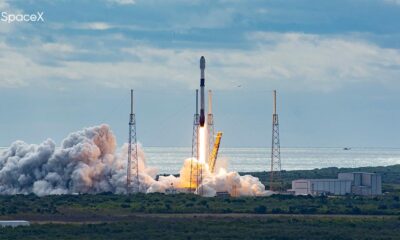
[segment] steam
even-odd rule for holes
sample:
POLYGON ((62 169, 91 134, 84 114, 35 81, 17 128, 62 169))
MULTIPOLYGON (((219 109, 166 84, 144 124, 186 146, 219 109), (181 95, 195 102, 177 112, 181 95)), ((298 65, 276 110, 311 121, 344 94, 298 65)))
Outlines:
MULTIPOLYGON (((26 194, 33 193, 40 196, 54 194, 94 193, 109 192, 120 194, 126 193, 126 175, 127 143, 118 150, 114 134, 107 125, 100 125, 72 133, 62 141, 61 148, 57 148, 54 140, 48 139, 38 145, 34 144, 28 144, 22 141, 16 141, 0 155, 0 194, 26 194)), ((180 177, 168 176, 160 176, 156 182, 157 169, 146 166, 144 153, 139 144, 138 152, 140 179, 140 191, 149 193, 154 192, 164 192, 170 188, 186 188, 190 186, 190 174, 192 174, 192 186, 196 188, 195 181, 198 167, 203 168, 203 184, 197 187, 201 190, 204 196, 215 196, 217 192, 228 192, 232 195, 249 196, 265 195, 269 193, 257 178, 247 175, 242 177, 236 172, 228 172, 221 166, 216 174, 210 173, 206 164, 200 163, 195 159, 186 159, 180 173, 180 177)))

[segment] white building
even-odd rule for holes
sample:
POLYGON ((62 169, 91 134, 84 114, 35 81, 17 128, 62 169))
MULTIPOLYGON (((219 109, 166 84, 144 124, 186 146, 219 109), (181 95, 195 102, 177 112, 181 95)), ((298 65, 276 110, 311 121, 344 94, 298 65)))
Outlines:
POLYGON ((381 195, 382 193, 382 188, 381 186, 382 184, 380 175, 375 173, 358 172, 355 172, 351 173, 339 173, 338 175, 338 179, 352 180, 352 193, 358 195, 381 195))
POLYGON ((294 191, 295 195, 319 195, 324 194, 343 195, 351 193, 351 180, 325 179, 301 179, 292 181, 292 191, 294 191))
POLYGON ((0 226, 3 227, 9 226, 13 227, 22 226, 30 226, 30 223, 28 221, 18 220, 1 220, 0 222, 0 226))
POLYGON ((338 179, 301 179, 292 181, 292 188, 290 191, 297 195, 319 195, 323 194, 334 195, 343 195, 347 194, 364 195, 378 195, 382 194, 381 181, 381 177, 379 174, 373 173, 353 172, 355 173, 339 173, 338 179))

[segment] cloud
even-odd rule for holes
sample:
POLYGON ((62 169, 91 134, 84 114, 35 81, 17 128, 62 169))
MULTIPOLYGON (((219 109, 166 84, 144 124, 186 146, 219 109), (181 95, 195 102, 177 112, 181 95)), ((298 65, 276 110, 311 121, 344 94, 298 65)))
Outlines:
MULTIPOLYGON (((17 48, 11 47, 4 42, 0 46, 0 87, 16 87, 34 85, 52 85, 57 84, 57 80, 71 80, 67 83, 76 86, 83 84, 92 84, 116 88, 134 87, 139 88, 179 88, 192 89, 197 87, 198 69, 198 60, 201 55, 207 56, 207 77, 210 81, 210 87, 214 89, 231 89, 236 83, 248 88, 258 88, 270 89, 275 87, 303 91, 332 91, 353 84, 376 84, 394 87, 400 86, 397 80, 400 73, 400 53, 398 49, 383 48, 367 41, 350 37, 296 33, 252 32, 247 35, 246 40, 251 47, 247 49, 167 48, 156 47, 145 43, 136 43, 132 46, 118 47, 112 50, 96 47, 83 49, 65 42, 51 43, 33 42, 28 46, 17 48), (92 61, 99 53, 103 61, 92 61), (86 58, 78 57, 84 52, 86 58)), ((62 85, 66 86, 66 81, 58 81, 62 85)), ((94 40, 90 38, 84 41, 94 40)))
POLYGON ((384 0, 384 2, 391 4, 398 5, 400 5, 400 0, 384 0))
POLYGON ((45 43, 42 45, 42 49, 45 51, 49 52, 49 53, 57 51, 57 52, 62 53, 71 53, 75 51, 74 47, 71 45, 63 43, 45 43))
POLYGON ((350 84, 367 83, 371 83, 397 85, 396 77, 400 72, 400 51, 396 49, 383 48, 361 39, 354 39, 350 37, 332 36, 327 36, 311 34, 295 33, 279 33, 258 32, 249 34, 249 38, 253 40, 257 43, 260 54, 251 58, 247 58, 246 64, 253 64, 259 65, 258 69, 265 69, 266 78, 273 80, 280 81, 284 86, 298 88, 305 87, 315 90, 333 90, 350 84))
POLYGON ((74 27, 78 29, 89 30, 107 30, 113 28, 113 26, 107 23, 103 22, 89 22, 87 23, 83 23, 75 24, 74 27))
POLYGON ((9 8, 9 4, 8 3, 6 0, 0 0, 0 8, 3 10, 9 8))
POLYGON ((132 5, 136 3, 136 1, 134 0, 107 0, 107 2, 115 4, 124 5, 132 5))
MULTIPOLYGON (((5 12, 17 14, 18 13, 22 13, 22 11, 10 5, 8 1, 4 0, 0 0, 0 10, 1 12, 5 12)), ((15 28, 15 24, 11 24, 3 22, 0 22, 0 33, 5 34, 9 33, 10 32, 15 28)))
POLYGON ((221 28, 226 27, 233 24, 236 11, 232 8, 219 8, 217 9, 213 9, 207 12, 193 13, 187 16, 184 21, 177 21, 173 24, 175 29, 188 29, 197 28, 208 29, 221 28))

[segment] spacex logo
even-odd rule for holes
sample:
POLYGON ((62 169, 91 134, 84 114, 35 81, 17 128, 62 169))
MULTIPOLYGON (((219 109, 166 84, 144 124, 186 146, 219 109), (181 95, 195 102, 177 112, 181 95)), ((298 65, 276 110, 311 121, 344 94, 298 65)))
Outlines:
POLYGON ((1 16, 0 20, 3 22, 11 23, 14 22, 43 22, 45 21, 43 16, 44 14, 44 12, 39 12, 31 14, 13 14, 3 11, 2 13, 1 11, 1 16))

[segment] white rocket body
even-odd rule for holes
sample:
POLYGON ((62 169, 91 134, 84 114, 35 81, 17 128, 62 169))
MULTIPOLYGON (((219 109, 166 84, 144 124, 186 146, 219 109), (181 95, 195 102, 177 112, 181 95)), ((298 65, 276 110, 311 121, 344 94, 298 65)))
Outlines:
POLYGON ((205 59, 203 55, 200 59, 201 78, 200 81, 200 117, 199 122, 201 127, 203 127, 205 123, 205 96, 204 92, 205 84, 205 59))

